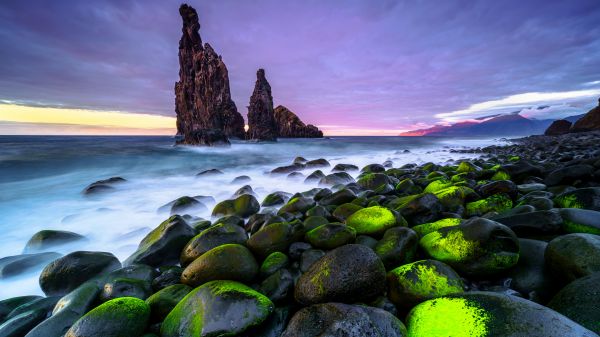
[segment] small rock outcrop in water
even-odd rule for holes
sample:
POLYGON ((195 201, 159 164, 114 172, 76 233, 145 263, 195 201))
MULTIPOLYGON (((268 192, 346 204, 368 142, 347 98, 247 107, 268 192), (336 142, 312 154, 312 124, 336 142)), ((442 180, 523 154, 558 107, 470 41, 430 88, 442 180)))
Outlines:
POLYGON ((228 137, 244 138, 244 121, 231 97, 228 74, 227 69, 221 58, 208 43, 203 46, 199 31, 200 26, 196 10, 190 6, 184 4, 179 9, 183 22, 182 35, 179 45, 180 80, 175 84, 177 124, 177 133, 182 137, 177 143, 195 145, 205 145, 228 144, 228 137))
POLYGON ((569 133, 572 123, 567 120, 561 119, 562 120, 557 120, 555 121, 545 130, 544 135, 551 136, 561 135, 564 134, 569 133))
POLYGON ((323 133, 315 126, 310 124, 308 125, 304 124, 297 115, 284 106, 280 105, 274 109, 274 114, 276 122, 278 134, 278 137, 287 138, 319 138, 323 137, 323 133))
POLYGON ((250 99, 250 103, 248 107, 248 124, 249 128, 247 134, 247 139, 251 140, 268 141, 275 141, 277 137, 277 131, 274 114, 272 93, 270 85, 266 79, 264 69, 259 69, 257 72, 257 78, 254 90, 250 99))
POLYGON ((571 129, 571 132, 582 132, 596 130, 600 130, 600 98, 599 100, 599 105, 591 110, 587 113, 581 118, 575 122, 571 129))

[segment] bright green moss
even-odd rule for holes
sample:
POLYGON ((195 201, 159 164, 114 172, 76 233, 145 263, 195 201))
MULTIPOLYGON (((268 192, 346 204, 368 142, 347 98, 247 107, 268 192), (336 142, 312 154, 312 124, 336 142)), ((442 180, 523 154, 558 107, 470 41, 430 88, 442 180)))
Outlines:
POLYGON ((366 234, 366 235, 375 234, 382 234, 388 229, 396 225, 396 219, 393 213, 387 208, 379 206, 371 206, 373 207, 364 208, 357 211, 348 217, 345 223, 356 230, 357 235, 366 234))
POLYGON ((595 227, 575 222, 568 220, 565 219, 563 224, 562 226, 563 230, 564 230, 569 233, 584 233, 600 235, 600 228, 595 227))
POLYGON ((482 171, 481 170, 481 168, 474 164, 469 162, 468 162, 465 161, 460 163, 456 171, 459 173, 474 172, 482 171))
POLYGON ((499 169, 492 177, 491 180, 495 181, 504 180, 510 180, 510 175, 504 171, 500 171, 499 169))
POLYGON ((455 183, 465 181, 466 179, 466 175, 469 173, 461 173, 459 174, 453 175, 451 179, 451 182, 455 183))
POLYGON ((420 239, 420 244, 427 252, 432 257, 443 262, 458 262, 467 260, 477 255, 480 249, 478 241, 465 240, 462 231, 457 229, 448 231, 444 236, 439 232, 431 232, 420 239))
POLYGON ((467 216, 475 216, 482 215, 489 212, 494 211, 500 213, 507 210, 511 209, 513 206, 512 200, 507 196, 503 194, 496 194, 487 198, 478 201, 472 202, 466 204, 466 210, 467 216))
POLYGON ((469 195, 475 193, 471 188, 464 186, 451 186, 433 193, 440 201, 444 206, 449 207, 455 207, 463 205, 465 198, 469 195))
POLYGON ((521 158, 518 156, 511 156, 510 158, 509 156, 509 161, 514 162, 516 162, 520 160, 521 158))
POLYGON ((317 290, 318 288, 318 293, 322 295, 326 291, 324 287, 323 281, 329 277, 330 273, 330 269, 328 263, 328 261, 324 261, 323 265, 322 263, 322 268, 310 278, 310 281, 317 290))
POLYGON ((403 289, 412 295, 424 298, 429 298, 438 297, 451 294, 463 292, 463 285, 459 278, 453 279, 449 279, 446 275, 439 273, 434 264, 428 264, 423 260, 400 266, 393 270, 388 274, 396 278, 403 289))
POLYGON ((582 204, 578 199, 576 195, 572 194, 567 194, 567 195, 556 197, 554 200, 558 207, 565 208, 575 208, 582 209, 584 208, 582 204))
POLYGON ((424 190, 425 193, 433 193, 439 191, 448 187, 452 186, 452 182, 448 181, 449 180, 439 179, 441 180, 437 180, 433 181, 426 186, 424 190))
POLYGON ((280 252, 274 252, 267 256, 267 257, 263 262, 260 268, 260 273, 264 275, 269 275, 278 269, 287 265, 288 263, 288 257, 284 253, 280 252))
POLYGON ((408 337, 484 337, 490 333, 488 325, 492 322, 492 316, 482 308, 475 302, 460 298, 438 298, 421 303, 411 310, 407 319, 408 333, 408 337))
POLYGON ((441 228, 459 225, 464 221, 460 218, 446 218, 430 223, 425 223, 411 228, 416 231, 420 236, 424 236, 441 228))

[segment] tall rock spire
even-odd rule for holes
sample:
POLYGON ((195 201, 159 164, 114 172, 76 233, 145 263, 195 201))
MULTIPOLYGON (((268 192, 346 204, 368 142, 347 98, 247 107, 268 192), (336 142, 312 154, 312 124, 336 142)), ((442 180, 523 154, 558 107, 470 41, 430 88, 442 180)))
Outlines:
POLYGON ((221 143, 228 143, 227 137, 244 138, 244 121, 231 97, 227 68, 220 57, 209 44, 202 45, 202 41, 199 33, 200 26, 196 10, 184 3, 179 10, 183 22, 182 35, 179 44, 180 79, 175 86, 175 108, 177 116, 177 132, 180 137, 179 143, 197 145, 211 145, 221 143))
POLYGON ((247 135, 247 139, 251 140, 268 141, 275 141, 277 137, 277 128, 274 117, 273 100, 270 85, 266 79, 264 69, 259 69, 257 72, 257 78, 252 96, 250 98, 250 103, 248 107, 248 123, 249 127, 247 135))

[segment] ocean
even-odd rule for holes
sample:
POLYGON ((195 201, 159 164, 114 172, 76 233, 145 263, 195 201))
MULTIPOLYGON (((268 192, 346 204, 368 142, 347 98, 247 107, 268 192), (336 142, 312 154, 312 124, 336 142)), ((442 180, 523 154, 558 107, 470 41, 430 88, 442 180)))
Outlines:
MULTIPOLYGON (((492 139, 460 139, 413 137, 333 137, 321 139, 282 139, 276 143, 263 143, 233 142, 230 148, 207 148, 183 146, 173 146, 173 137, 19 136, 0 136, 0 257, 21 254, 26 243, 33 234, 43 229, 52 229, 72 231, 86 236, 89 240, 83 243, 57 248, 57 252, 64 254, 77 250, 110 251, 122 261, 130 255, 144 236, 170 215, 156 211, 159 207, 181 196, 211 195, 218 201, 228 198, 244 184, 230 184, 235 177, 245 174, 253 179, 248 184, 252 186, 260 201, 269 193, 280 190, 293 193, 307 190, 317 185, 267 174, 272 168, 291 164, 296 155, 309 159, 326 158, 331 164, 348 163, 360 166, 392 160, 395 168, 407 163, 444 162, 452 159, 467 158, 474 155, 451 153, 449 149, 493 145, 500 141, 492 139), (86 197, 81 192, 89 183, 115 176, 123 177, 128 181, 118 186, 117 191, 95 198, 86 197), (201 171, 214 168, 224 171, 223 175, 199 178, 195 175, 201 171)), ((39 268, 21 276, 0 280, 0 300, 14 296, 30 294, 42 294, 38 284, 39 268)), ((210 211, 193 215, 210 219, 210 211)), ((304 175, 310 174, 311 170, 305 170, 304 175)), ((331 169, 322 169, 326 174, 331 169)))

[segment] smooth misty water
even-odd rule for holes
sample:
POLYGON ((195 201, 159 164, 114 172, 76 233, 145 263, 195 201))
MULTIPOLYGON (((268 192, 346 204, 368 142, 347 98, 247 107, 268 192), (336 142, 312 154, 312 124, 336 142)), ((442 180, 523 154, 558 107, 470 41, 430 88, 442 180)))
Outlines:
MULTIPOLYGON (((110 251, 123 261, 133 252, 142 238, 169 215, 156 212, 159 207, 181 196, 210 195, 218 201, 229 197, 244 184, 229 184, 233 178, 245 174, 252 178, 251 185, 261 200, 268 193, 279 190, 298 192, 315 187, 281 176, 270 176, 264 174, 277 166, 290 164, 297 155, 308 159, 325 158, 334 165, 338 163, 351 163, 360 167, 370 163, 380 163, 391 158, 395 168, 406 163, 442 162, 468 156, 449 153, 450 148, 481 146, 493 144, 494 140, 469 139, 465 140, 451 139, 389 137, 334 137, 330 139, 292 139, 263 144, 238 142, 227 148, 174 147, 171 137, 50 137, 0 136, 0 257, 20 254, 31 235, 42 229, 56 229, 72 231, 85 235, 90 239, 87 243, 56 249, 63 254, 76 250, 93 250, 110 251), (129 181, 118 187, 118 191, 98 198, 85 197, 80 192, 89 183, 114 176, 122 176, 129 181), (214 177, 196 178, 195 173, 212 168, 223 170, 224 175, 214 177), (411 153, 402 153, 407 148, 411 153)), ((0 299, 24 294, 41 294, 37 281, 39 270, 20 277, 0 281, 0 299)), ((208 213, 195 215, 210 218, 208 213)))

